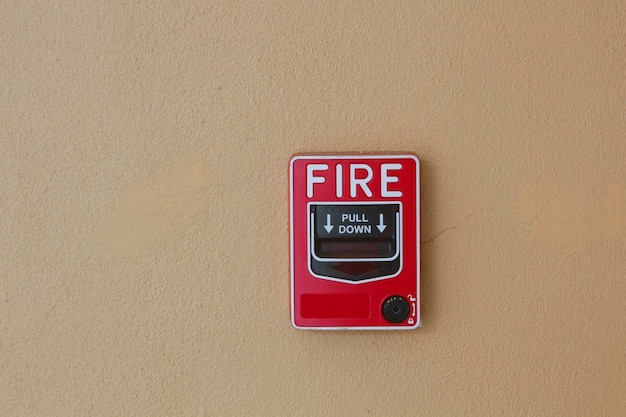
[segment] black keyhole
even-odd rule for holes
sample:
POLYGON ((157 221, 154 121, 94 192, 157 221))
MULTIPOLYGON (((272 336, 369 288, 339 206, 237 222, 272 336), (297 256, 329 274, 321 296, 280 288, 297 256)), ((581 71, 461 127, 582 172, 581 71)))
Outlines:
POLYGON ((382 309, 382 313, 384 318, 388 321, 392 323, 400 323, 406 320, 410 313, 410 307, 408 301, 404 297, 397 295, 389 297, 383 302, 382 309))

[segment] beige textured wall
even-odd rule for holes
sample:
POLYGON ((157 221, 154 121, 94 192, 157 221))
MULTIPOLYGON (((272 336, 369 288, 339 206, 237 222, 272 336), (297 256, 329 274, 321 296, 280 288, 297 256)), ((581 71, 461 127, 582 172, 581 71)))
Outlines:
POLYGON ((484 415, 626 416, 626 75, 626 12, 623 1, 462 2, 458 1, 360 2, 161 2, 2 1, 0 9, 0 416, 417 416, 484 415), (292 330, 289 319, 287 160, 296 151, 412 150, 422 158, 423 328, 408 332, 308 332, 292 330))

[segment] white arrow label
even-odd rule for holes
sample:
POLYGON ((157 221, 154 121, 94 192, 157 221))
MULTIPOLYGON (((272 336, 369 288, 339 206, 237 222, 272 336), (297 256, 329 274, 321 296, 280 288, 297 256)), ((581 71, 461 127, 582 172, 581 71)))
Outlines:
POLYGON ((331 214, 327 214, 327 224, 323 227, 326 229, 327 233, 330 233, 334 227, 331 223, 331 214))
POLYGON ((383 216, 382 212, 379 216, 379 223, 377 226, 378 230, 382 233, 385 230, 387 226, 383 223, 383 216))

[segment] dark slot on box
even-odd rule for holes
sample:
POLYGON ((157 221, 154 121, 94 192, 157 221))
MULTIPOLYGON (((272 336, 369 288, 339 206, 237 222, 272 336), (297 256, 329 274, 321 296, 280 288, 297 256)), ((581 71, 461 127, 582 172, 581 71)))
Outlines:
POLYGON ((316 253, 319 257, 326 258, 387 258, 394 255, 394 243, 390 240, 356 240, 334 239, 321 239, 317 241, 316 249, 316 253))

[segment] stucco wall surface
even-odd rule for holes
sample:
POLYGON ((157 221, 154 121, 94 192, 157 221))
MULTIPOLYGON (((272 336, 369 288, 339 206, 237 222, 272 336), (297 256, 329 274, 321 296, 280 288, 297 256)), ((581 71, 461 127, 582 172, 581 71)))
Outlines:
POLYGON ((0 6, 0 416, 616 416, 626 415, 626 10, 623 1, 553 1, 263 2, 63 1, 1 1, 0 6), (317 151, 414 151, 422 160, 422 259, 423 328, 407 332, 309 332, 292 329, 289 318, 288 225, 288 159, 292 153, 317 151))

